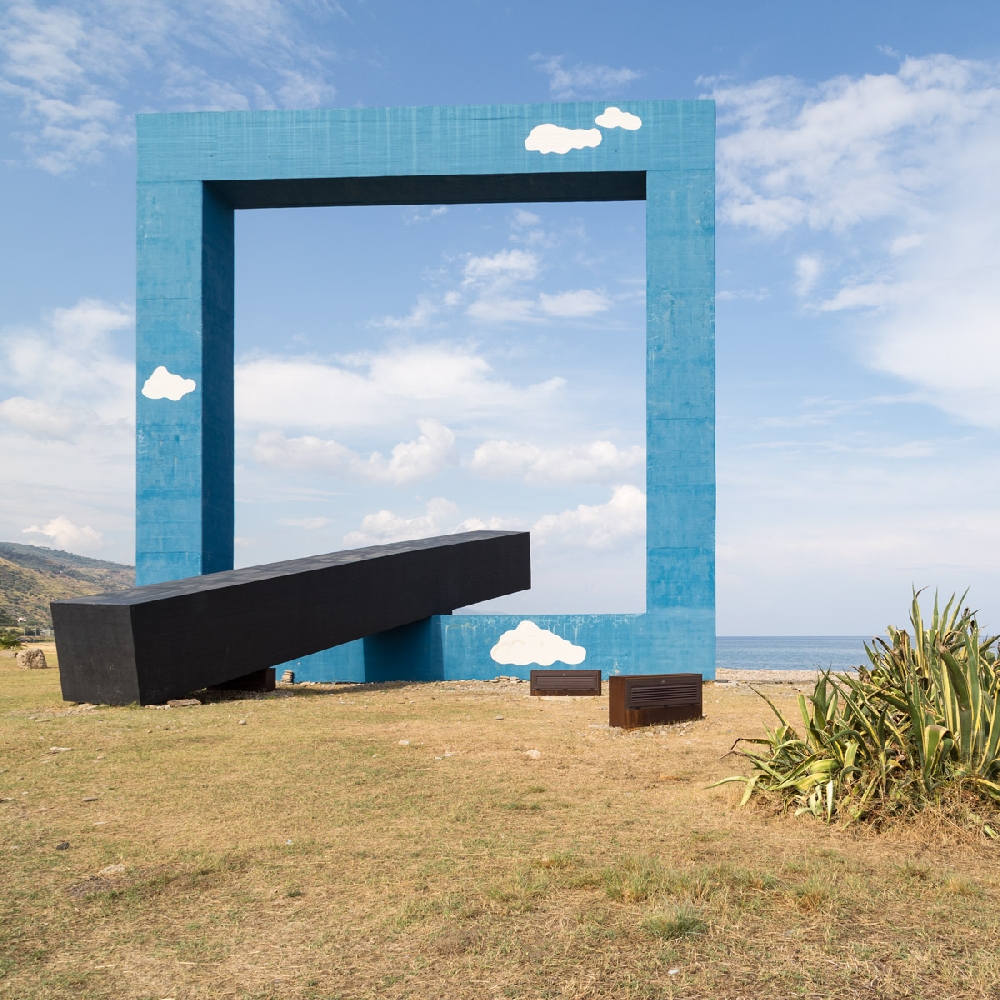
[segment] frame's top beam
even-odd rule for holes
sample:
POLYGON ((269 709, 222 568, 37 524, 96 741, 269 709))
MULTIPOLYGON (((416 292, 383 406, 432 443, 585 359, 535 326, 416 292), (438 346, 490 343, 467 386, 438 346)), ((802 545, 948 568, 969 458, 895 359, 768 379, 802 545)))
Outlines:
MULTIPOLYGON (((547 196, 544 175, 598 174, 613 182, 614 199, 640 197, 638 183, 627 176, 653 171, 714 170, 715 106, 713 101, 633 101, 619 103, 617 113, 606 103, 343 109, 292 111, 161 114, 137 116, 138 182, 211 181, 240 208, 301 204, 301 195, 281 194, 275 183, 354 178, 434 178, 534 176, 539 179, 523 200, 563 200, 547 196)), ((403 194, 379 189, 353 193, 313 191, 309 204, 390 203, 469 200, 460 193, 447 197, 447 187, 418 187, 403 194)), ((504 191, 502 184, 489 200, 522 200, 523 183, 504 191)), ((584 200, 607 200, 607 190, 603 193, 581 186, 584 200)))

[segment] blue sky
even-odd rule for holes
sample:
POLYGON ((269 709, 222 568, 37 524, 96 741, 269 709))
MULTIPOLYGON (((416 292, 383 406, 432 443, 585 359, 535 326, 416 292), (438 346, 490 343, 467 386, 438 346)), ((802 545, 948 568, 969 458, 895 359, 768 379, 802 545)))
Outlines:
MULTIPOLYGON (((798 4, 340 3, 244 0, 228 3, 3 4, 0 13, 0 437, 5 487, 0 494, 0 536, 130 562, 133 550, 134 113, 152 111, 593 100, 627 101, 714 96, 718 103, 718 629, 721 634, 866 634, 904 617, 910 585, 971 590, 987 621, 999 604, 1000 395, 1000 6, 987 3, 798 4)), ((643 599, 643 207, 639 204, 344 209, 241 213, 237 221, 237 560, 240 565, 482 524, 532 529, 535 588, 495 606, 516 612, 641 611, 643 599)))

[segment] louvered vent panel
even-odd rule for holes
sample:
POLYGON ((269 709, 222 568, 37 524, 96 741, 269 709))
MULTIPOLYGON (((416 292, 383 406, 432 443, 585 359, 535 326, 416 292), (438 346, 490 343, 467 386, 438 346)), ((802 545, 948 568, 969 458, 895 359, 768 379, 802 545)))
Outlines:
POLYGON ((565 696, 580 695, 599 695, 601 691, 601 670, 531 670, 530 675, 530 693, 536 695, 556 694, 565 696))
POLYGON ((700 683, 684 679, 673 683, 637 684, 630 685, 627 705, 628 709, 637 709, 657 707, 680 707, 698 702, 700 693, 700 683))

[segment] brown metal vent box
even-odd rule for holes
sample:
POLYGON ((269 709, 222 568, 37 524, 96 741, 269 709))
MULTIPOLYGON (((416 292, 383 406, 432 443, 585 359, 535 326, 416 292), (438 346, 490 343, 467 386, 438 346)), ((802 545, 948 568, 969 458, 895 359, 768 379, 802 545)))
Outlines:
POLYGON ((609 714, 609 726, 629 729, 652 725, 698 719, 702 717, 702 675, 693 673, 611 676, 608 680, 610 701, 609 714))
POLYGON ((601 670, 530 670, 530 695, 584 696, 601 694, 601 670))

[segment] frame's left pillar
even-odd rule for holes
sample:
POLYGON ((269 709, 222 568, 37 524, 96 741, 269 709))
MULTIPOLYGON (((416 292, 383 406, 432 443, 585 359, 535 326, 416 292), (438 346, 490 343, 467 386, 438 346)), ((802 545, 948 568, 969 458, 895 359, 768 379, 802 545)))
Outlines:
POLYGON ((189 182, 139 182, 137 202, 137 306, 136 583, 143 585, 229 569, 233 566, 234 499, 234 211, 201 181, 189 182))

